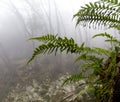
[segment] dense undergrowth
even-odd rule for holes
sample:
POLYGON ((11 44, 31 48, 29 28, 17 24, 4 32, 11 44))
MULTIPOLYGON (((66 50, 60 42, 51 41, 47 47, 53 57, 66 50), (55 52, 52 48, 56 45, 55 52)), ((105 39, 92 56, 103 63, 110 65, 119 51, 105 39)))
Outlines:
POLYGON ((78 88, 80 84, 86 83, 84 82, 86 81, 82 80, 76 83, 68 84, 63 87, 61 87, 61 85, 65 79, 70 75, 68 74, 64 74, 66 75, 63 75, 58 79, 56 81, 52 81, 48 78, 43 82, 45 83, 40 83, 38 82, 34 79, 31 84, 26 85, 26 86, 18 84, 17 85, 13 90, 9 93, 4 102, 92 102, 92 100, 90 96, 87 92, 83 92, 84 94, 85 95, 80 95, 80 93, 78 97, 77 93, 78 95, 79 91, 84 89, 88 86, 83 86, 80 88, 78 88))
MULTIPOLYGON (((119 66, 120 60, 120 46, 119 48, 120 43, 119 38, 117 38, 113 35, 110 34, 106 32, 102 32, 104 33, 96 34, 92 38, 101 37, 105 38, 104 44, 106 42, 110 44, 109 48, 105 49, 107 48, 94 47, 86 46, 84 42, 80 45, 79 45, 75 42, 73 38, 61 37, 57 36, 53 34, 50 34, 38 37, 31 38, 30 40, 35 40, 41 43, 40 44, 37 48, 36 47, 31 58, 28 62, 29 63, 37 56, 40 54, 48 54, 55 53, 55 56, 58 51, 63 52, 67 54, 69 53, 78 55, 75 61, 75 62, 79 62, 83 61, 80 64, 81 71, 79 71, 79 73, 72 75, 64 80, 63 85, 69 82, 73 82, 75 83, 80 81, 81 79, 85 81, 85 83, 79 86, 81 87, 86 84, 87 88, 88 89, 84 89, 85 92, 94 92, 95 100, 97 102, 117 102, 119 99, 120 93, 119 95, 120 90, 119 85, 120 85, 119 81, 120 71, 120 64, 119 66)), ((120 4, 118 0, 100 0, 98 1, 93 3, 91 2, 81 7, 80 9, 74 16, 77 20, 76 26, 77 25, 81 24, 82 26, 86 26, 91 28, 104 27, 108 28, 108 29, 112 28, 119 31, 120 29, 120 15, 119 17, 120 11, 119 13, 120 8, 120 4)))

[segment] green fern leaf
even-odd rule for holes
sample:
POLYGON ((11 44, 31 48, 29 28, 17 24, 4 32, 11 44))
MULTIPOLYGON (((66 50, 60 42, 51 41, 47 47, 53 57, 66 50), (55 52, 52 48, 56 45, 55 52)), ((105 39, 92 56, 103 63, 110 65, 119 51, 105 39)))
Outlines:
POLYGON ((111 35, 105 32, 106 33, 102 33, 94 35, 92 38, 99 37, 99 36, 108 38, 109 39, 113 39, 115 38, 111 35))
POLYGON ((91 25, 95 25, 96 27, 98 24, 98 28, 100 26, 105 26, 109 28, 109 27, 113 27, 113 29, 115 25, 117 29, 120 24, 120 22, 119 18, 120 18, 119 14, 119 10, 120 6, 119 8, 120 5, 118 5, 118 1, 117 0, 113 1, 112 0, 110 1, 106 0, 102 0, 100 1, 93 3, 89 2, 91 3, 84 5, 86 6, 82 6, 80 10, 73 16, 73 18, 77 18, 76 27, 79 23, 80 24, 83 26, 87 26, 87 24, 90 28, 91 25))
POLYGON ((83 76, 82 73, 78 73, 80 74, 76 74, 72 75, 65 79, 62 85, 62 86, 68 83, 79 81, 84 78, 87 78, 83 76))
POLYGON ((110 51, 102 48, 97 47, 93 47, 94 50, 99 54, 103 54, 107 56, 110 56, 110 51))
POLYGON ((58 51, 62 51, 60 52, 66 51, 66 53, 76 53, 76 54, 81 52, 83 49, 84 43, 81 44, 81 46, 78 46, 77 43, 76 44, 72 38, 69 39, 66 37, 63 38, 55 36, 56 35, 47 34, 49 35, 45 35, 40 37, 31 38, 31 40, 36 40, 41 42, 44 44, 42 44, 35 49, 33 54, 29 61, 28 62, 28 63, 32 61, 37 55, 42 54, 46 54, 44 53, 50 54, 54 52, 55 52, 55 56, 57 52, 58 51))

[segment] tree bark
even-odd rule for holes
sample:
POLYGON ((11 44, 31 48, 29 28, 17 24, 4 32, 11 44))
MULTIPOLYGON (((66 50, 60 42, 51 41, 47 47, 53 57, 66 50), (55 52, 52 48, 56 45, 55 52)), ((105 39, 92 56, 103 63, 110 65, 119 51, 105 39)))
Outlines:
POLYGON ((114 82, 115 80, 115 84, 113 88, 113 102, 120 102, 120 73, 115 77, 114 82))

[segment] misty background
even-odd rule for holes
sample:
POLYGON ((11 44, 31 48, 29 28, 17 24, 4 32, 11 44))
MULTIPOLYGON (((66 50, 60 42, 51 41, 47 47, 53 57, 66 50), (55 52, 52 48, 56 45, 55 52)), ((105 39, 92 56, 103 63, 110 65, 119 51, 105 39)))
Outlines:
POLYGON ((104 39, 100 38, 93 39, 91 38, 94 34, 99 33, 104 31, 112 33, 116 35, 116 37, 120 37, 117 35, 117 31, 113 30, 114 29, 109 30, 105 29, 90 29, 85 27, 79 26, 75 27, 76 21, 76 19, 73 19, 73 15, 79 10, 80 6, 85 4, 86 3, 95 1, 97 0, 0 0, 0 94, 0 102, 2 102, 6 96, 9 91, 11 90, 11 87, 13 87, 18 83, 30 84, 32 78, 41 81, 47 76, 53 79, 53 80, 57 78, 60 74, 65 73, 67 72, 72 73, 76 72, 76 66, 73 64, 74 62, 75 55, 70 55, 58 54, 57 56, 51 55, 42 55, 38 56, 35 60, 28 65, 26 65, 26 64, 28 60, 32 55, 34 48, 37 47, 38 43, 37 42, 29 41, 28 39, 32 37, 44 35, 49 34, 57 34, 61 36, 73 37, 78 44, 85 42, 86 45, 90 46, 109 47, 109 45, 103 43, 104 39))

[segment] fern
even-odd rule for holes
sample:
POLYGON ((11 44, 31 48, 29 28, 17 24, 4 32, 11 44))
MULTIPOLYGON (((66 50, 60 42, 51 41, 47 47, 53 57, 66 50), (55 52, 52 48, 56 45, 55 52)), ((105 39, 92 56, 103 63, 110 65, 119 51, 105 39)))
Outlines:
POLYGON ((100 0, 104 2, 111 3, 113 5, 114 4, 115 5, 119 5, 119 4, 118 0, 100 0))
POLYGON ((50 53, 55 52, 55 56, 57 52, 58 51, 62 51, 60 52, 66 51, 66 53, 76 53, 76 54, 81 52, 83 49, 84 43, 80 45, 82 46, 78 46, 77 43, 76 44, 72 38, 69 39, 66 37, 63 38, 52 35, 49 35, 48 33, 48 35, 40 37, 31 38, 30 40, 36 40, 41 42, 44 44, 42 44, 36 48, 35 48, 34 52, 32 56, 28 62, 28 63, 32 61, 36 56, 40 54, 46 54, 44 53, 52 54, 50 53))
MULTIPOLYGON (((109 42, 111 45, 112 47, 114 43, 114 49, 118 48, 120 47, 116 47, 120 45, 120 41, 111 35, 105 32, 106 33, 102 33, 94 35, 93 38, 100 37, 108 38, 104 41, 107 42, 109 42)), ((103 50, 107 53, 106 54, 110 52, 108 51, 103 50)), ((100 49, 100 48, 99 47, 99 49, 100 49)))
POLYGON ((102 37, 106 37, 108 39, 113 39, 115 38, 111 35, 105 32, 105 33, 96 34, 91 38, 100 37, 101 36, 102 37))
MULTIPOLYGON (((50 34, 39 37, 30 38, 30 40, 33 40, 41 42, 41 46, 40 44, 37 48, 36 47, 32 56, 29 60, 28 63, 30 63, 37 55, 42 54, 46 54, 44 53, 50 54, 54 52, 55 54, 59 51, 73 54, 71 53, 77 54, 77 58, 76 58, 75 62, 83 62, 79 65, 81 69, 77 74, 76 74, 69 76, 71 77, 66 78, 63 84, 63 85, 69 82, 79 82, 79 80, 84 79, 85 81, 86 82, 81 85, 87 85, 88 87, 87 89, 82 92, 80 92, 80 94, 85 92, 89 90, 94 90, 94 94, 96 98, 96 102, 112 102, 112 98, 114 93, 113 91, 116 83, 115 77, 120 74, 120 72, 118 72, 119 68, 120 57, 120 42, 118 39, 111 35, 105 32, 106 33, 102 33, 94 35, 93 38, 99 37, 103 37, 107 39, 104 40, 112 45, 108 50, 102 48, 96 47, 90 47, 86 46, 83 42, 80 46, 76 43, 75 42, 73 38, 68 39, 67 37, 59 37, 55 35, 50 34)), ((96 27, 100 27, 105 26, 109 28, 113 28, 119 30, 120 30, 120 3, 116 0, 100 0, 98 1, 93 3, 91 2, 80 8, 80 10, 72 17, 77 19, 76 25, 80 24, 83 26, 96 27)))
POLYGON ((117 29, 119 29, 120 24, 120 20, 118 19, 120 19, 119 15, 120 13, 119 9, 120 10, 119 4, 117 0, 100 0, 100 1, 92 3, 90 2, 91 3, 84 5, 86 6, 82 6, 80 10, 74 15, 74 18, 77 18, 77 21, 76 25, 80 24, 84 26, 89 26, 90 28, 91 24, 96 27, 97 25, 98 27, 104 25, 102 26, 107 26, 108 28, 113 27, 117 29))
POLYGON ((40 37, 35 37, 28 39, 31 40, 35 40, 40 42, 44 42, 47 43, 51 41, 52 42, 53 41, 54 43, 55 38, 56 40, 57 35, 53 36, 55 35, 49 34, 48 35, 44 35, 40 37))
POLYGON ((87 55, 86 53, 84 54, 83 54, 77 57, 78 58, 74 61, 76 62, 82 60, 86 60, 84 61, 90 60, 88 61, 94 62, 101 61, 101 58, 91 55, 87 55))
POLYGON ((81 80, 79 79, 84 79, 85 77, 81 74, 83 73, 78 73, 80 74, 76 74, 69 76, 71 77, 66 78, 63 83, 62 86, 68 83, 68 82, 72 83, 70 82, 75 82, 81 80))
POLYGON ((97 47, 93 47, 94 50, 99 54, 106 55, 104 56, 109 56, 110 55, 110 51, 102 48, 97 47))

